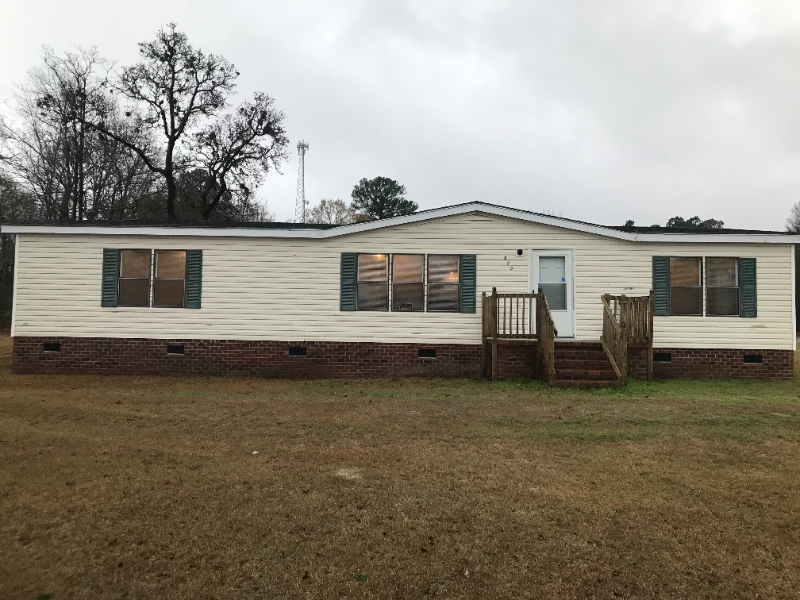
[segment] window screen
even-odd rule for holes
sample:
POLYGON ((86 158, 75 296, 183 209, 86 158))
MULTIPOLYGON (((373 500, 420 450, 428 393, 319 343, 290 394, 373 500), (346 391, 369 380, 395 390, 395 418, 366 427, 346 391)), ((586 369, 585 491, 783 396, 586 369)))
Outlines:
POLYGON ((547 303, 551 311, 567 311, 566 257, 562 256, 539 256, 539 286, 542 290, 547 300, 547 303))
POLYGON ((424 269, 424 255, 393 255, 392 260, 392 311, 422 311, 424 307, 423 275, 424 269))
POLYGON ((155 256, 154 307, 184 307, 185 291, 186 251, 157 250, 155 256))
POLYGON ((701 258, 670 257, 670 315, 702 315, 702 279, 701 258))
POLYGON ((439 312, 459 312, 459 255, 428 255, 428 311, 439 312))
POLYGON ((358 254, 357 292, 357 310, 364 311, 388 311, 389 303, 388 254, 358 254))
POLYGON ((730 316, 739 316, 739 293, 737 268, 738 262, 737 258, 707 257, 706 262, 707 314, 717 316, 725 315, 730 316))
POLYGON ((119 282, 119 306, 149 306, 150 300, 151 250, 121 250, 120 255, 121 260, 119 282))

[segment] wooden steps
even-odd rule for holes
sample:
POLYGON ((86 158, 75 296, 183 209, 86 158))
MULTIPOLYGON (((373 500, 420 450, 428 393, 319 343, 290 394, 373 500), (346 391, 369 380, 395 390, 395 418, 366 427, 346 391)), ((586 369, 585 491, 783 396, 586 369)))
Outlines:
POLYGON ((554 350, 555 358, 555 386, 580 386, 601 387, 618 385, 618 378, 600 342, 564 342, 556 341, 554 350))

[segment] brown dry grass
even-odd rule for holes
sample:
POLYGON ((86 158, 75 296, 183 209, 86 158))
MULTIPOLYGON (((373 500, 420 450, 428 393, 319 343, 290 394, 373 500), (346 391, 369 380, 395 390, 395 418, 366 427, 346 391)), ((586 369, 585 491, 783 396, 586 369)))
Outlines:
POLYGON ((797 598, 800 593, 800 386, 794 382, 705 382, 633 383, 625 390, 549 391, 536 384, 430 380, 332 381, 299 382, 228 379, 10 375, 8 338, 1 338, 0 357, 0 598, 181 598, 797 598))

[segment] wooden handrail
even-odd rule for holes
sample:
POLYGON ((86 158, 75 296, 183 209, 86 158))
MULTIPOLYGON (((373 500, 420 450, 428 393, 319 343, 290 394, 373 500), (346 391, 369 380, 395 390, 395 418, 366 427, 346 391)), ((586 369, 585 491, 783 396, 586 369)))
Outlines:
POLYGON ((494 287, 491 294, 482 293, 482 371, 485 377, 495 380, 498 378, 498 340, 531 340, 537 342, 536 376, 552 384, 555 376, 554 363, 554 338, 557 333, 546 299, 541 290, 537 293, 498 293, 494 287), (491 364, 488 362, 491 354, 491 364))
POLYGON ((601 297, 610 305, 613 316, 621 323, 625 323, 628 330, 629 342, 646 344, 652 337, 651 307, 652 303, 652 293, 647 296, 631 297, 623 295, 618 296, 606 294, 601 297))
POLYGON ((607 296, 602 296, 603 310, 603 326, 601 338, 601 344, 620 382, 624 385, 627 381, 627 345, 628 341, 627 336, 626 326, 624 322, 617 322, 617 319, 611 307, 607 296))
POLYGON ((546 297, 540 288, 538 293, 539 299, 537 303, 537 328, 539 343, 539 352, 540 376, 543 381, 552 386, 555 380, 555 362, 554 339, 557 334, 557 330, 552 317, 546 297))
POLYGON ((603 305, 603 333, 601 337, 601 342, 620 379, 623 383, 627 381, 627 343, 645 344, 647 348, 647 375, 649 381, 653 379, 652 353, 653 345, 653 330, 654 294, 652 290, 647 296, 631 297, 623 295, 616 295, 604 294, 601 298, 603 305))

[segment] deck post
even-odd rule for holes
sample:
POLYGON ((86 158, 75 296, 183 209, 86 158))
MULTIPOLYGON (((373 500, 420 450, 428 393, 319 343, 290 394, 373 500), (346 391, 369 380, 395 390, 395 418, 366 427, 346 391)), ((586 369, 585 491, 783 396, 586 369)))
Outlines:
POLYGON ((487 333, 488 321, 487 317, 488 305, 486 292, 482 292, 482 320, 481 343, 481 376, 488 379, 488 363, 487 340, 488 331, 487 333))
POLYGON ((653 381, 654 377, 653 368, 653 343, 654 333, 653 329, 654 313, 654 290, 650 290, 648 305, 648 323, 647 370, 647 377, 648 381, 653 381))
POLYGON ((497 340, 498 334, 498 319, 499 315, 498 306, 498 299, 496 287, 492 287, 492 313, 491 317, 492 335, 492 367, 491 380, 495 382, 498 378, 498 344, 497 340))
POLYGON ((535 319, 536 355, 535 362, 535 378, 538 380, 544 380, 543 358, 542 339, 542 321, 543 312, 541 308, 541 299, 542 297, 539 291, 536 296, 535 319))

